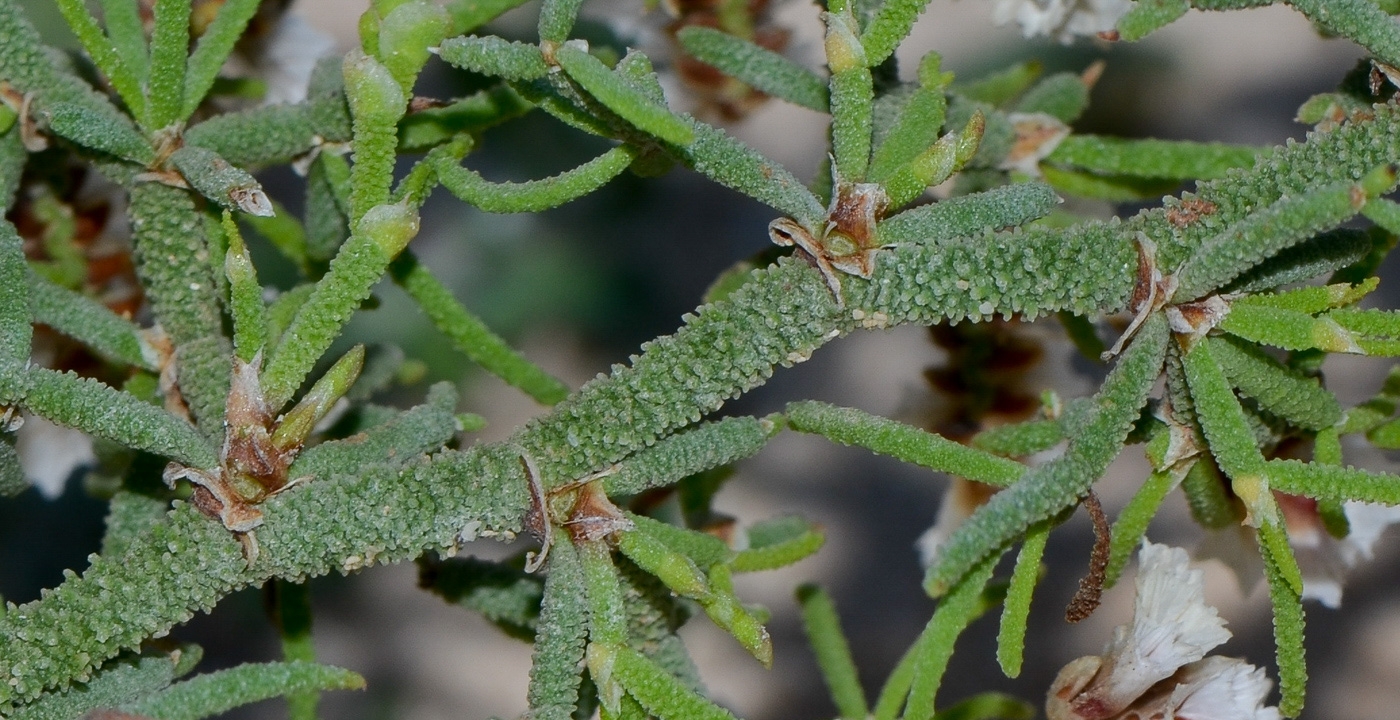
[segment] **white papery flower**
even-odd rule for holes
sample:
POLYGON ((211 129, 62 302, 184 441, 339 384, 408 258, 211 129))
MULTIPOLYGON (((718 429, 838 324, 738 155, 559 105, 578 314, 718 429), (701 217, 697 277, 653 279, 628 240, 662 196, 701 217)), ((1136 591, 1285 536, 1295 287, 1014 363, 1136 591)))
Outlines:
POLYGON ((1046 711, 1051 720, 1085 719, 1098 720, 1115 717, 1149 691, 1154 685, 1175 675, 1181 667, 1199 660, 1231 636, 1215 609, 1204 603, 1202 571, 1190 568, 1186 550, 1145 542, 1140 552, 1133 621, 1117 628, 1101 657, 1080 658, 1061 671, 1052 688, 1046 711))
POLYGON ((1062 43, 1069 44, 1078 36, 1093 36, 1114 30, 1120 17, 1133 6, 1132 0, 1000 0, 993 13, 993 20, 1000 25, 1013 21, 1019 24, 1025 37, 1054 36, 1062 43))
POLYGON ((1215 656, 1185 666, 1175 679, 1179 683, 1170 695, 1175 720, 1279 720, 1281 714, 1277 708, 1264 706, 1264 701, 1272 688, 1272 683, 1263 668, 1256 667, 1241 659, 1215 656))
POLYGON ((1232 637, 1215 609, 1205 604, 1203 589, 1203 571, 1189 568, 1189 557, 1184 549, 1145 542, 1139 554, 1140 567, 1136 582, 1136 595, 1132 625, 1117 628, 1105 651, 1104 672, 1110 697, 1131 699, 1140 695, 1155 683, 1172 675, 1182 666, 1201 659, 1212 649, 1232 637))

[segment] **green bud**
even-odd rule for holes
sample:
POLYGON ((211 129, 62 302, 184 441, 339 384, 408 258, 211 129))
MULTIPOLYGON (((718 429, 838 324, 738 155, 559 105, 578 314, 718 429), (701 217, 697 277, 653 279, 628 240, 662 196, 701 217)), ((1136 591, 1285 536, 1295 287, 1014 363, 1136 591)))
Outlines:
POLYGON ((823 12, 823 18, 827 24, 827 32, 825 40, 825 47, 828 67, 833 74, 839 73, 859 68, 867 67, 864 48, 859 39, 859 35, 853 15, 849 11, 843 12, 823 12))
POLYGON ((382 126, 393 126, 405 112, 407 100, 405 93, 390 71, 381 62, 359 50, 351 50, 346 56, 342 65, 347 97, 352 113, 357 122, 382 126))
POLYGON ((418 233, 420 225, 418 210, 405 204, 396 203, 375 206, 365 213, 357 228, 356 233, 367 237, 390 258, 394 257, 406 247, 411 239, 418 233))
POLYGON ((437 46, 448 34, 451 24, 450 16, 442 7, 421 0, 400 5, 384 16, 379 26, 378 46, 375 55, 384 65, 398 82, 405 94, 410 94, 417 76, 430 56, 429 48, 437 46))
POLYGON ((320 420, 325 417, 335 403, 350 390, 364 365, 365 349, 364 345, 356 345, 331 367, 315 384, 299 403, 283 416, 272 436, 272 442, 280 451, 300 447, 320 420))

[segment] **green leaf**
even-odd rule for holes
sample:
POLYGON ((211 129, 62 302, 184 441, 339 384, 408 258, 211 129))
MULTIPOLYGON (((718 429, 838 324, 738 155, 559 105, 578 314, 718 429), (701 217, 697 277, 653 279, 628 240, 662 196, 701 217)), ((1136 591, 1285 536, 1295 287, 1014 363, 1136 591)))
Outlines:
POLYGON ((583 0, 546 0, 541 6, 538 24, 538 32, 542 43, 552 43, 557 44, 565 42, 571 33, 583 0))
POLYGON ((693 122, 694 143, 671 150, 688 166, 719 184, 751 197, 791 217, 807 228, 823 228, 828 217, 824 205, 790 172, 719 129, 704 123, 693 122))
MULTIPOLYGON (((140 79, 144 79, 148 73, 148 51, 144 27, 140 15, 139 0, 99 0, 110 44, 123 65, 130 69, 140 79)), ((144 96, 140 93, 138 84, 135 96, 139 105, 131 105, 135 117, 140 118, 144 113, 144 109, 140 110, 135 109, 144 105, 144 96)))
POLYGON ((884 183, 891 207, 900 207, 919 197, 928 187, 939 184, 966 165, 978 150, 985 128, 984 117, 976 112, 960 131, 945 135, 923 152, 893 171, 884 183))
POLYGON ((1119 203, 1133 202, 1159 198, 1180 184, 1174 180, 1144 179, 1140 177, 1123 175, 1101 175, 1090 172, 1079 171, 1042 163, 1039 168, 1045 182, 1058 190, 1070 195, 1119 203))
POLYGON ((218 463, 216 451, 189 423, 155 406, 89 378, 38 367, 26 370, 20 365, 0 365, 0 394, 6 402, 20 402, 26 409, 57 424, 78 429, 96 437, 112 440, 127 446, 170 458, 192 467, 212 468, 218 463))
POLYGON ((288 470, 291 477, 327 478, 341 474, 353 474, 356 468, 370 463, 387 462, 400 465, 414 461, 422 455, 442 448, 459 431, 454 411, 458 398, 454 385, 445 382, 432 385, 425 403, 398 414, 386 422, 367 429, 348 439, 324 442, 303 452, 288 470))
POLYGON ((1109 559, 1105 570, 1104 589, 1110 588, 1115 585, 1123 569, 1140 546, 1151 521, 1156 515, 1166 496, 1179 485, 1187 474, 1203 462, 1180 463, 1168 469, 1153 471, 1117 516, 1110 532, 1109 559))
POLYGON ((1303 708, 1307 677, 1304 643, 1304 613, 1301 603, 1302 580, 1298 575, 1298 568, 1281 524, 1265 523, 1258 528, 1259 549, 1263 560, 1273 612, 1274 635, 1276 646, 1276 660, 1280 675, 1281 700, 1278 708, 1285 717, 1296 717, 1303 708))
POLYGON ((209 249, 202 226, 203 222, 190 193, 158 183, 140 183, 132 189, 129 211, 133 228, 137 273, 157 321, 173 343, 180 391, 198 422, 208 431, 222 436, 224 407, 229 387, 231 348, 225 336, 209 249))
POLYGON ((189 144, 171 154, 170 160, 181 173, 190 186, 202 195, 228 210, 235 210, 257 216, 271 216, 274 211, 270 201, 255 178, 250 174, 230 164, 211 150, 189 144))
POLYGON ((843 408, 813 401, 790 403, 785 412, 791 427, 799 431, 819 434, 837 443, 864 447, 876 453, 888 455, 935 470, 999 486, 1007 486, 1021 478, 1028 468, 1018 462, 986 453, 912 426, 869 414, 853 408, 843 408))
POLYGON ((531 716, 543 720, 569 720, 577 703, 581 678, 579 668, 584 658, 585 639, 589 628, 589 603, 586 593, 586 577, 578 554, 572 543, 560 541, 549 551, 548 572, 538 618, 527 697, 531 716))
POLYGON ((1330 501, 1354 501, 1400 505, 1400 476, 1388 473, 1380 473, 1349 467, 1341 467, 1317 463, 1306 463, 1295 460, 1270 460, 1265 465, 1264 469, 1269 479, 1270 486, 1282 492, 1330 501))
POLYGON ((113 155, 144 166, 155 161, 155 152, 148 141, 128 123, 114 122, 110 117, 83 106, 71 103, 55 102, 49 104, 43 115, 50 129, 55 133, 82 147, 113 155))
MULTIPOLYGON (((1328 32, 1348 38, 1367 49, 1378 59, 1392 66, 1400 66, 1400 25, 1375 3, 1369 0, 1290 0, 1289 4, 1328 32)), ((1290 716, 1294 714, 1285 710, 1284 714, 1290 716)), ((1301 697, 1297 709, 1301 709, 1301 697)))
POLYGON ((475 93, 444 107, 421 110, 405 117, 399 124, 399 152, 418 152, 425 151, 463 134, 474 135, 533 110, 534 106, 507 85, 500 85, 475 93))
MULTIPOLYGON (((1183 364, 1196 415, 1209 446, 1210 453, 1222 469, 1230 478, 1236 492, 1253 512, 1263 496, 1254 497, 1258 492, 1246 492, 1247 486, 1261 482, 1264 460, 1243 409, 1236 397, 1219 362, 1215 358, 1215 345, 1206 343, 1199 343, 1183 357, 1183 364)), ((1263 522, 1264 518, 1255 518, 1255 522, 1263 522)))
POLYGON ((824 680, 841 717, 845 720, 865 720, 870 714, 846 637, 842 630, 835 606, 828 594, 815 585, 806 584, 799 587, 796 592, 797 601, 801 607, 803 624, 808 639, 811 644, 824 680))
POLYGON ((529 642, 534 641, 544 590, 544 580, 537 574, 527 574, 520 567, 469 557, 421 563, 419 584, 437 594, 447 601, 479 613, 511 637, 529 642))
MULTIPOLYGON (((143 338, 141 328, 130 320, 120 316, 95 299, 57 285, 35 273, 28 273, 28 296, 10 301, 0 298, 0 306, 8 308, 23 308, 32 303, 33 322, 46 325, 86 345, 108 360, 153 371, 157 369, 157 361, 152 350, 143 338)), ((23 350, 23 359, 29 359, 27 340, 21 345, 16 335, 0 342, 7 349, 23 350)), ((0 288, 19 289, 26 287, 24 281, 14 284, 7 277, 0 281, 0 288)), ((0 225, 0 244, 4 241, 4 225, 0 225)))
POLYGON ((30 360, 31 344, 33 332, 32 327, 31 302, 40 308, 49 307, 44 301, 49 298, 31 299, 32 292, 29 286, 37 284, 52 285, 36 277, 32 282, 28 280, 30 273, 25 256, 22 239, 9 221, 0 218, 0 363, 22 365, 30 360))
POLYGON ((1191 6, 1189 0, 1139 0, 1129 11, 1119 18, 1117 25, 1120 39, 1127 41, 1137 41, 1181 17, 1191 6))
POLYGON ((268 163, 287 163, 311 151, 323 143, 344 142, 351 140, 351 120, 344 95, 338 92, 330 95, 314 95, 304 103, 293 105, 275 105, 215 116, 188 129, 183 135, 187 145, 196 145, 213 151, 232 165, 244 167, 268 163))
POLYGON ((81 717, 94 709, 116 707, 133 701, 166 687, 181 673, 197 662, 201 653, 197 646, 186 646, 169 653, 150 652, 137 655, 128 655, 110 662, 101 668, 86 683, 78 683, 48 695, 10 715, 11 720, 68 720, 81 717))
POLYGON ((452 37, 442 42, 438 53, 443 60, 461 69, 514 81, 534 80, 546 76, 549 71, 549 66, 538 46, 530 44, 505 40, 496 36, 476 37, 452 37))
POLYGON ((158 720, 199 720, 253 702, 310 690, 361 689, 365 687, 365 679, 352 671, 320 664, 295 661, 280 663, 249 663, 226 670, 200 675, 171 686, 152 697, 124 706, 122 710, 158 720))
POLYGON ((630 145, 619 145, 585 164, 546 179, 521 182, 490 182, 474 171, 459 165, 456 158, 443 157, 436 165, 438 177, 443 186, 461 199, 487 212, 504 213, 537 212, 559 206, 595 191, 620 174, 640 155, 640 151, 630 145))
POLYGON ((149 103, 145 126, 150 131, 162 130, 186 118, 183 112, 186 90, 186 65, 190 36, 190 19, 192 4, 187 0, 156 0, 153 10, 154 24, 151 40, 149 75, 146 87, 149 103))
MULTIPOLYGON (((295 583, 277 579, 272 585, 270 595, 271 613, 281 637, 284 661, 310 663, 315 663, 315 650, 311 635, 312 609, 308 582, 295 583)), ((290 720, 316 720, 316 708, 319 702, 320 694, 318 689, 307 689, 287 694, 290 720)))
POLYGON ((1019 677, 1022 667, 1026 627, 1034 590, 1041 574, 1041 561, 1053 522, 1046 521, 1033 526, 1028 530, 1015 564, 1003 607, 997 640, 997 660, 1004 674, 1011 678, 1019 677))
POLYGON ((263 385, 269 408, 281 408, 291 397, 358 307, 369 295, 374 284, 382 277, 391 261, 418 231, 418 214, 402 205, 379 205, 365 214, 356 231, 332 260, 329 271, 317 283, 309 298, 297 311, 283 338, 273 350, 262 377, 263 385))
POLYGON ((1065 439, 1065 431, 1057 420, 1031 420, 1023 422, 993 427, 978 433, 969 441, 972 447, 1007 458, 1025 457, 1048 449, 1065 439))
POLYGON ((872 74, 865 62, 864 51, 857 37, 858 29, 856 20, 850 9, 838 10, 834 9, 822 14, 827 26, 825 41, 828 66, 831 71, 829 96, 830 100, 832 150, 838 181, 842 183, 859 183, 864 180, 870 158, 872 137, 872 108, 874 94, 872 74))
POLYGON ((636 494, 652 488, 672 485, 687 477, 755 455, 764 447, 773 433, 772 423, 762 420, 741 416, 702 423, 691 429, 673 434, 630 456, 620 463, 615 472, 602 478, 608 495, 636 494))
POLYGON ((814 72, 775 52, 718 29, 697 25, 688 25, 676 33, 676 38, 689 55, 764 93, 790 103, 823 113, 829 110, 829 98, 826 82, 814 72))
MULTIPOLYGON (((294 407, 282 414, 271 436, 273 446, 282 450, 300 449, 319 423, 328 415, 335 404, 345 396, 358 377, 363 366, 366 353, 364 346, 357 344, 341 356, 312 386, 294 407)), ((457 398, 449 387, 446 412, 450 414, 457 398)), ((388 458, 392 462, 395 455, 390 451, 388 458)))
POLYGON ((202 33, 189 57, 185 75, 183 100, 178 120, 185 120, 193 114, 210 90, 221 68, 233 49, 234 45, 242 35, 260 4, 260 0, 227 0, 220 4, 217 14, 202 33))
POLYGON ((729 561, 734 554, 724 540, 706 533, 681 527, 642 515, 627 512, 627 517, 649 535, 659 540, 674 551, 685 555, 700 568, 704 569, 729 561))
MULTIPOLYGON (((1226 287, 1228 291, 1249 293, 1263 291, 1325 275, 1366 261, 1377 245, 1372 233, 1345 228, 1315 235, 1312 239, 1286 249, 1241 274, 1226 287)), ((1367 208, 1377 201, 1372 201, 1367 208)))
POLYGON ((1179 283, 1173 298, 1178 302, 1197 299, 1229 282, 1245 270, 1261 261, 1318 233, 1333 228, 1356 214, 1367 198, 1388 190, 1395 182, 1395 172, 1390 166, 1383 166, 1372 171, 1358 183, 1331 185, 1300 197, 1283 199, 1242 219, 1206 242, 1177 272, 1179 283))
POLYGON ((875 67, 887 60, 911 30, 918 15, 923 12, 929 0, 889 0, 881 5, 876 15, 866 26, 860 39, 865 51, 868 67, 875 67))
POLYGON ((983 611, 982 592, 990 578, 1000 556, 999 552, 993 552, 980 561, 952 586, 943 598, 911 651, 914 655, 914 673, 903 717, 907 720, 929 720, 935 716, 935 699, 952 653, 955 642, 967 625, 983 611))
POLYGON ((937 139, 944 122, 947 105, 945 94, 946 77, 939 72, 941 57, 931 52, 924 56, 919 68, 920 86, 912 92, 873 154, 869 175, 871 182, 882 182, 891 176, 896 170, 926 151, 937 139))
POLYGON ((1227 338, 1220 337, 1206 339, 1226 378, 1245 395, 1256 400, 1262 409, 1298 427, 1310 430, 1321 430, 1337 423, 1341 418, 1341 407, 1334 395, 1322 387, 1316 378, 1308 377, 1282 364, 1255 346, 1227 338))
POLYGON ((987 231, 1019 226, 1046 215, 1061 201, 1047 184, 1036 182, 1011 184, 975 194, 957 197, 908 209, 885 220, 877 226, 877 240, 882 244, 913 243, 934 243, 981 234, 987 231))
POLYGON ((966 83, 955 83, 952 91, 968 100, 984 103, 996 107, 1005 106, 1031 86, 1043 72, 1043 64, 1038 60, 1021 62, 966 83))
POLYGON ((1046 76, 1026 91, 1015 103, 1014 111, 1020 113, 1043 113, 1068 124, 1078 119, 1088 105, 1092 81, 1087 81, 1078 73, 1062 72, 1046 76))
POLYGON ((1165 355, 1168 335, 1165 319, 1154 314, 1141 328, 1095 396, 1089 415, 1080 430, 1071 434, 1064 455, 1028 471, 1015 485, 994 495, 951 535, 941 550, 938 562, 930 566, 923 585, 935 596, 953 586, 989 555, 994 555, 1033 525, 1076 503, 1119 452, 1157 378, 1165 355))
POLYGON ((971 697, 956 703, 947 709, 939 712, 934 716, 934 720, 1033 720, 1036 716, 1036 708, 1032 704, 1013 696, 994 692, 985 692, 971 697))
POLYGON ((21 460, 15 448, 15 439, 9 435, 0 436, 0 498, 9 498, 19 495, 29 488, 30 484, 24 472, 21 460))
POLYGON ((405 252, 389 267, 393 278, 416 302, 437 328, 452 341, 455 347, 489 372, 525 392, 542 404, 553 405, 568 395, 568 388, 560 381, 522 356, 491 331, 483 322, 463 306, 439 280, 409 252, 405 252))
POLYGON ((735 572, 749 572, 776 569, 793 564, 815 553, 824 544, 825 536, 820 526, 814 524, 799 516, 789 515, 761 522, 749 529, 749 548, 736 553, 730 565, 735 572))
POLYGON ((347 99, 351 112, 354 140, 354 164, 351 170, 350 219, 353 228, 367 211, 388 201, 397 149, 397 124, 406 111, 407 97, 389 70, 377 60, 357 50, 353 50, 345 56, 343 67, 347 99))
POLYGON ((556 50, 555 57, 560 67, 586 91, 618 116, 640 129, 673 145, 689 145, 696 137, 689 121, 674 114, 664 104, 660 104, 639 92, 621 79, 599 60, 586 51, 572 45, 563 45, 556 50))
POLYGON ((413 0, 396 6, 384 16, 379 26, 377 56, 399 84, 405 96, 411 97, 419 73, 433 53, 431 48, 436 48, 450 32, 451 19, 447 11, 438 5, 424 0, 413 0))
POLYGON ((1357 337, 1328 316, 1316 317, 1304 312, 1256 304, 1245 304, 1233 308, 1218 325, 1219 329, 1243 339, 1288 350, 1321 350, 1329 352, 1360 353, 1365 352, 1357 337))
POLYGON ((1126 175, 1147 178, 1182 180, 1189 179, 1211 179, 1224 176, 1229 169, 1251 167, 1263 149, 1249 146, 1148 139, 1132 139, 1076 134, 1065 138, 1045 160, 1108 175, 1126 175))
POLYGON ((590 651, 590 657, 596 652, 605 653, 614 677, 647 712, 658 720, 735 720, 734 716, 681 683, 677 678, 637 651, 625 646, 594 646, 590 651))
POLYGON ((525 0, 449 0, 444 6, 452 20, 451 35, 464 35, 473 31, 507 11, 522 4, 525 0))
MULTIPOLYGON (((138 120, 143 119, 146 113, 146 98, 142 91, 142 77, 145 71, 143 46, 138 60, 130 55, 133 39, 129 25, 118 25, 121 39, 109 38, 90 13, 82 0, 57 0, 57 7, 98 68, 108 79, 138 120), (140 65, 128 64, 137 61, 140 65)), ((144 46, 144 35, 135 35, 136 39, 144 46)), ((110 14, 108 24, 111 30, 112 20, 110 14)))
MULTIPOLYGON (((620 644, 626 641, 628 621, 623 602, 623 592, 617 570, 612 561, 611 551, 606 542, 583 541, 575 544, 584 574, 588 602, 589 643, 620 644)), ((594 677, 594 681, 599 683, 604 699, 608 696, 605 679, 594 677)))

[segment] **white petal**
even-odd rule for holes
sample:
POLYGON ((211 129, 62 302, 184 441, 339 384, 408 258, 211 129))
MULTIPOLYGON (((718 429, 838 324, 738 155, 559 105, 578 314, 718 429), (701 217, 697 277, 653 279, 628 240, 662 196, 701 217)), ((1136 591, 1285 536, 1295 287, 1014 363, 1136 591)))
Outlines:
POLYGON ((1188 665, 1179 676, 1181 683, 1172 694, 1173 704, 1177 705, 1175 716, 1178 720, 1279 720, 1279 709, 1262 705, 1273 685, 1264 670, 1237 658, 1228 658, 1216 656, 1188 665))
POLYGON ((1140 567, 1136 583, 1137 594, 1132 624, 1116 630, 1104 654, 1106 670, 1090 686, 1113 707, 1125 707, 1156 683, 1173 675, 1180 667, 1200 659, 1231 636, 1215 609, 1204 603, 1202 570, 1189 568, 1189 557, 1184 549, 1145 542, 1140 553, 1140 567))

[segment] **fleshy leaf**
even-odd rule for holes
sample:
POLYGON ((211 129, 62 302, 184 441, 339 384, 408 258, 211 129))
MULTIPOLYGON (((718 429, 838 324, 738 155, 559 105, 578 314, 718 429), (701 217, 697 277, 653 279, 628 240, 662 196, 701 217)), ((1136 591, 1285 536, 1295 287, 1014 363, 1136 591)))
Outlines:
POLYGON ((1034 590, 1041 574, 1041 561, 1053 523, 1048 521, 1032 526, 1027 532, 1014 567, 1003 608, 997 640, 997 659, 1005 675, 1012 678, 1019 677, 1022 667, 1026 627, 1034 590))
POLYGON ((689 55, 769 95, 818 112, 827 112, 829 105, 827 85, 817 74, 777 53, 718 29, 697 25, 683 27, 675 36, 689 55))
POLYGON ((147 699, 125 706, 122 710, 157 720, 200 720, 252 702, 308 690, 361 689, 365 687, 365 679, 352 671, 325 665, 295 661, 282 663, 250 663, 226 670, 200 675, 174 685, 147 699))
POLYGON ((671 112, 669 108, 640 93, 619 78, 599 60, 586 51, 570 45, 563 45, 556 50, 555 57, 561 68, 587 92, 620 117, 642 130, 674 145, 688 145, 695 137, 690 123, 671 112))
POLYGON ((999 486, 1006 486, 1018 480, 1027 470, 1025 465, 980 451, 915 427, 850 408, 843 408, 813 401, 791 403, 785 411, 789 424, 795 430, 819 434, 841 444, 857 446, 936 470, 999 486))
POLYGON ((796 595, 802 611, 803 625, 826 684, 841 717, 845 720, 864 720, 870 715, 864 691, 861 686, 846 637, 841 628, 836 609, 829 595, 815 585, 802 585, 797 590, 796 595))

